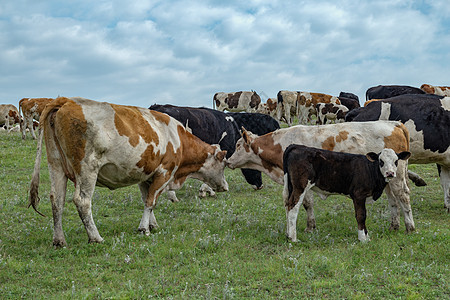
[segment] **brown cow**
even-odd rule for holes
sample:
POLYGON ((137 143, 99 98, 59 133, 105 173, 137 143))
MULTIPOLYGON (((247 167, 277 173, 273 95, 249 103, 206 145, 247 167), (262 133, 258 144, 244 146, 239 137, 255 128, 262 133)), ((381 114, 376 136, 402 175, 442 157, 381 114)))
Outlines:
POLYGON ((39 121, 40 116, 46 105, 54 99, 50 98, 24 98, 19 101, 19 114, 21 110, 23 115, 23 119, 20 125, 22 134, 22 138, 25 139, 26 137, 26 128, 30 131, 33 139, 37 139, 34 130, 34 124, 33 120, 39 121))
POLYGON ((75 183, 73 202, 76 206, 89 238, 89 242, 103 242, 94 222, 91 209, 91 199, 96 185, 113 189, 138 184, 144 204, 144 212, 138 229, 146 234, 157 225, 153 212, 158 198, 169 183, 175 181, 181 184, 188 176, 207 182, 216 191, 227 191, 228 187, 224 174, 226 151, 221 151, 218 146, 209 145, 193 135, 179 122, 166 114, 138 107, 117 105, 80 98, 68 98, 60 97, 47 105, 41 116, 37 155, 30 190, 30 204, 36 211, 38 202, 39 170, 42 151, 42 143, 44 136, 51 183, 50 199, 52 203, 54 226, 53 244, 57 246, 66 246, 62 225, 62 216, 68 179, 75 183))

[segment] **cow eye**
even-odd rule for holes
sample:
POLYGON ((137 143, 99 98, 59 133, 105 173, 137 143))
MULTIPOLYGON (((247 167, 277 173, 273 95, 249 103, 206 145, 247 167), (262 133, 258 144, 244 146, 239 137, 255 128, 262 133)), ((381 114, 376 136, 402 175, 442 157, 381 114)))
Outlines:
POLYGON ((395 166, 398 166, 398 160, 395 161, 395 166))
POLYGON ((383 167, 384 165, 384 161, 380 160, 379 165, 380 163, 380 167, 383 167))

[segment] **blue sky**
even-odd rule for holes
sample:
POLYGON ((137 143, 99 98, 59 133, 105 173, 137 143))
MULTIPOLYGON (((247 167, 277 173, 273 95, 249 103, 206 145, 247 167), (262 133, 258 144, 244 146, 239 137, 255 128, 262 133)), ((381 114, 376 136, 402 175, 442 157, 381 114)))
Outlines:
POLYGON ((88 0, 68 1, 5 0, 0 2, 0 103, 17 103, 23 97, 79 96, 96 100, 147 107, 153 103, 211 107, 214 93, 254 90, 262 94, 262 98, 275 97, 279 90, 292 90, 316 92, 338 95, 340 91, 352 92, 363 98, 367 88, 380 84, 402 84, 416 86, 426 83, 437 85, 450 85, 450 22, 450 7, 446 0, 426 1, 392 0, 358 1, 268 1, 264 0, 234 1, 92 1, 88 0))

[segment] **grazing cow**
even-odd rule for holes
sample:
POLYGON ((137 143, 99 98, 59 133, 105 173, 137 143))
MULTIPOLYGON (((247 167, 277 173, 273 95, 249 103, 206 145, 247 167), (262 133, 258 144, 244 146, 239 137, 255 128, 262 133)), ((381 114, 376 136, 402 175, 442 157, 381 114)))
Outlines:
POLYGON ((15 124, 19 124, 20 122, 20 115, 17 108, 14 105, 10 104, 0 104, 0 126, 5 126, 7 131, 9 131, 10 127, 14 125, 15 124))
POLYGON ((450 97, 444 97, 435 95, 426 94, 422 95, 402 95, 388 99, 373 102, 365 107, 352 111, 347 114, 346 120, 351 121, 398 120, 404 123, 410 133, 411 155, 409 162, 415 164, 437 163, 441 168, 440 178, 444 193, 445 207, 450 213, 450 97))
POLYGON ((254 91, 239 91, 241 92, 227 93, 222 92, 216 93, 213 97, 213 109, 215 106, 217 110, 222 111, 226 110, 233 112, 239 112, 243 111, 248 112, 256 112, 261 102, 260 96, 254 91))
MULTIPOLYGON (((205 142, 211 144, 219 144, 222 149, 227 151, 227 157, 231 156, 235 150, 236 141, 240 138, 239 128, 244 127, 260 135, 271 132, 279 128, 278 122, 269 116, 256 113, 226 113, 204 107, 200 108, 184 107, 169 105, 160 105, 156 104, 149 107, 149 109, 165 113, 176 119, 191 130, 193 134, 205 142)), ((242 172, 247 182, 252 185, 255 189, 259 189, 263 188, 261 172, 249 169, 241 169, 242 172)), ((175 186, 171 185, 172 190, 168 194, 168 198, 173 201, 178 201, 174 192, 175 186)), ((207 192, 211 193, 206 186, 202 186, 201 190, 202 196, 207 192)))
POLYGON ((295 116, 297 108, 297 101, 298 93, 299 92, 282 90, 277 93, 277 108, 276 106, 277 111, 276 115, 277 115, 276 119, 280 121, 283 117, 286 121, 287 125, 290 126, 292 125, 291 116, 295 116))
POLYGON ((39 120, 41 114, 47 104, 53 100, 52 98, 24 98, 19 101, 19 114, 21 110, 23 115, 23 120, 20 124, 22 135, 22 139, 26 139, 26 128, 30 131, 33 139, 37 139, 34 130, 34 125, 33 120, 39 120))
MULTIPOLYGON (((238 140, 234 154, 228 159, 227 163, 230 168, 251 168, 265 172, 272 180, 283 185, 283 161, 282 152, 291 144, 298 144, 340 152, 345 152, 357 154, 365 154, 369 152, 379 152, 384 148, 390 148, 398 153, 409 150, 409 135, 407 129, 401 122, 391 121, 378 121, 375 122, 344 123, 314 126, 300 125, 282 129, 258 137, 247 131, 243 131, 242 138, 238 140)), ((407 180, 407 164, 402 161, 399 165, 397 177, 389 182, 385 190, 388 197, 391 210, 391 229, 398 229, 400 224, 397 208, 398 203, 402 207, 407 233, 415 229, 409 198, 409 190, 407 180)), ((315 222, 312 197, 307 195, 306 199, 303 203, 308 215, 307 232, 315 229, 315 222)))
POLYGON ((409 86, 401 85, 377 85, 379 86, 370 87, 366 92, 366 100, 377 99, 385 99, 393 97, 404 94, 424 94, 425 92, 418 88, 409 86))
POLYGON ((360 107, 359 99, 358 96, 352 93, 342 92, 341 91, 338 98, 342 105, 346 106, 349 110, 351 110, 360 107))
POLYGON ((135 184, 139 185, 144 205, 144 212, 138 229, 146 234, 157 225, 153 212, 158 197, 170 182, 183 180, 189 176, 206 182, 218 191, 228 191, 228 185, 224 177, 225 159, 226 151, 220 151, 219 147, 205 143, 185 129, 180 122, 165 114, 138 107, 117 105, 104 102, 98 102, 81 98, 69 98, 59 97, 46 106, 40 118, 40 134, 36 159, 30 190, 30 204, 37 212, 40 161, 42 152, 42 143, 44 135, 51 183, 50 197, 52 204, 54 227, 53 244, 57 246, 66 245, 62 224, 62 215, 68 178, 75 184, 73 200, 89 237, 89 242, 99 242, 103 241, 95 225, 91 210, 91 199, 94 192, 95 185, 115 189, 135 184))
POLYGON ((368 234, 365 223, 366 215, 366 200, 377 200, 383 192, 389 180, 396 177, 398 160, 407 160, 411 154, 406 151, 396 154, 393 149, 385 148, 378 154, 370 152, 365 155, 336 152, 294 144, 285 149, 283 157, 284 185, 283 196, 287 217, 287 235, 292 241, 296 241, 296 226, 299 207, 302 203, 306 193, 311 189, 325 197, 331 194, 340 194, 350 197, 353 201, 358 227, 358 239, 363 242, 368 240, 368 234))
POLYGON ((424 84, 421 86, 421 90, 428 94, 433 94, 441 96, 450 96, 450 87, 446 86, 433 86, 428 84, 424 84))
POLYGON ((319 103, 316 105, 318 125, 319 124, 325 124, 334 122, 335 123, 340 123, 345 121, 345 117, 346 113, 350 110, 345 106, 332 103, 319 103))

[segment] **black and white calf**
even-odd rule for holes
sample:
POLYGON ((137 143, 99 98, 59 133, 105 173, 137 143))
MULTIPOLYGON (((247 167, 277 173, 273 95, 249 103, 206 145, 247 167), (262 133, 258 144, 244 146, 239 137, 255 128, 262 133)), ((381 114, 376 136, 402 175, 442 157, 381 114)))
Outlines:
POLYGON ((302 204, 306 193, 311 189, 320 195, 325 197, 331 194, 340 194, 350 197, 353 201, 358 228, 358 240, 363 241, 368 240, 368 233, 365 225, 366 213, 366 200, 370 199, 377 200, 381 195, 389 180, 396 177, 398 159, 407 160, 411 152, 405 151, 397 154, 391 149, 385 148, 378 154, 370 152, 365 155, 354 154, 330 151, 296 144, 292 144, 285 151, 283 156, 284 184, 283 196, 285 204, 287 219, 287 237, 296 242, 296 225, 299 208, 302 204))

